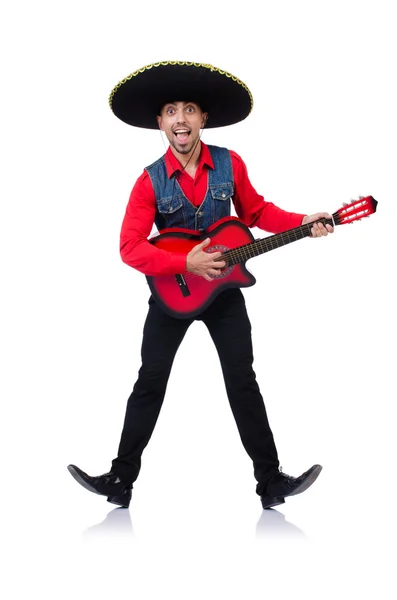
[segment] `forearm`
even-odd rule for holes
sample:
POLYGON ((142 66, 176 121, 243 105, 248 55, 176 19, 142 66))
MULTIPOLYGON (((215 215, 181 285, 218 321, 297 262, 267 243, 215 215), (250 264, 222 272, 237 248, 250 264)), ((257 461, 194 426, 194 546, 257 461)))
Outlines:
POLYGON ((265 231, 273 233, 279 233, 300 226, 302 222, 304 215, 302 214, 290 212, 283 210, 271 203, 264 203, 264 205, 257 215, 251 226, 255 226, 265 231))
POLYGON ((123 262, 146 275, 151 276, 175 274, 186 271, 186 255, 169 252, 158 248, 151 244, 148 239, 152 231, 156 211, 154 193, 149 178, 144 173, 137 181, 132 191, 123 221, 120 236, 120 252, 123 262))
POLYGON ((170 275, 180 273, 186 271, 186 255, 169 252, 157 248, 146 239, 140 239, 139 235, 133 235, 123 236, 122 234, 120 242, 120 252, 123 262, 128 265, 144 274, 149 276, 170 275))

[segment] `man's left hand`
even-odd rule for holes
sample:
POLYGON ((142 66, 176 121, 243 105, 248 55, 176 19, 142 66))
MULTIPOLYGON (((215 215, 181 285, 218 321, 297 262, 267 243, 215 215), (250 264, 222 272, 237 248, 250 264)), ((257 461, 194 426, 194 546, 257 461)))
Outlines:
MULTIPOLYGON (((311 229, 311 237, 319 237, 328 235, 328 233, 334 233, 334 227, 328 224, 324 225, 320 222, 318 223, 314 223, 311 229)), ((332 219, 332 216, 328 213, 323 212, 319 212, 312 215, 305 215, 302 221, 302 225, 311 223, 323 218, 332 219)))

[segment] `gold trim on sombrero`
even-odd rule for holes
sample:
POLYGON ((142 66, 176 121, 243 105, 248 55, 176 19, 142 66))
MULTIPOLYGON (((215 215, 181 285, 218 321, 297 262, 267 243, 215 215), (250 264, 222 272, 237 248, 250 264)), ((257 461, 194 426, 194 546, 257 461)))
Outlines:
POLYGON ((215 71, 222 75, 232 79, 233 81, 242 86, 249 95, 251 106, 250 112, 252 111, 253 105, 253 97, 248 87, 239 79, 230 73, 217 68, 212 65, 194 62, 178 61, 163 61, 150 64, 135 71, 119 82, 112 90, 109 97, 109 104, 112 111, 112 103, 114 95, 121 86, 134 77, 147 70, 161 66, 173 65, 186 66, 192 66, 206 68, 211 71, 215 71))

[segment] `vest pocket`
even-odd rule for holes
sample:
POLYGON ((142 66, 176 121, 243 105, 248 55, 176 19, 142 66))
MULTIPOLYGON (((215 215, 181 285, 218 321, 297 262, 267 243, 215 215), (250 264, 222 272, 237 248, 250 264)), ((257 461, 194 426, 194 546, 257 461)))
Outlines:
POLYGON ((171 214, 175 212, 182 207, 183 200, 181 196, 177 197, 171 197, 158 199, 157 206, 159 212, 163 214, 171 214))
POLYGON ((230 200, 233 195, 234 189, 233 184, 229 183, 225 184, 215 185, 210 186, 211 194, 214 200, 223 201, 230 200))
POLYGON ((212 198, 212 221, 215 222, 225 217, 230 216, 231 200, 234 190, 233 185, 228 183, 222 184, 211 186, 210 187, 212 198))

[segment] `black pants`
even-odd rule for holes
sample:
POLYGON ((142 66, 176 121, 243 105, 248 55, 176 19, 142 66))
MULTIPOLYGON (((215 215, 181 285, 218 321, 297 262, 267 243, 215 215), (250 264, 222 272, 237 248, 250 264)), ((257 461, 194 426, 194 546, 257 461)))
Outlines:
MULTIPOLYGON (((243 445, 253 462, 255 477, 258 483, 256 491, 261 494, 264 486, 272 473, 278 470, 279 462, 272 432, 270 428, 264 404, 253 369, 253 355, 251 333, 251 326, 247 313, 244 298, 240 289, 231 289, 221 293, 197 319, 203 321, 207 327, 218 352, 230 404, 243 445)), ((141 465, 141 455, 151 436, 160 412, 175 355, 193 319, 176 319, 165 314, 151 298, 149 302, 149 310, 144 327, 142 347, 142 364, 132 393, 129 398, 117 457, 112 462, 112 470, 127 483, 133 483, 138 476, 141 465)))

